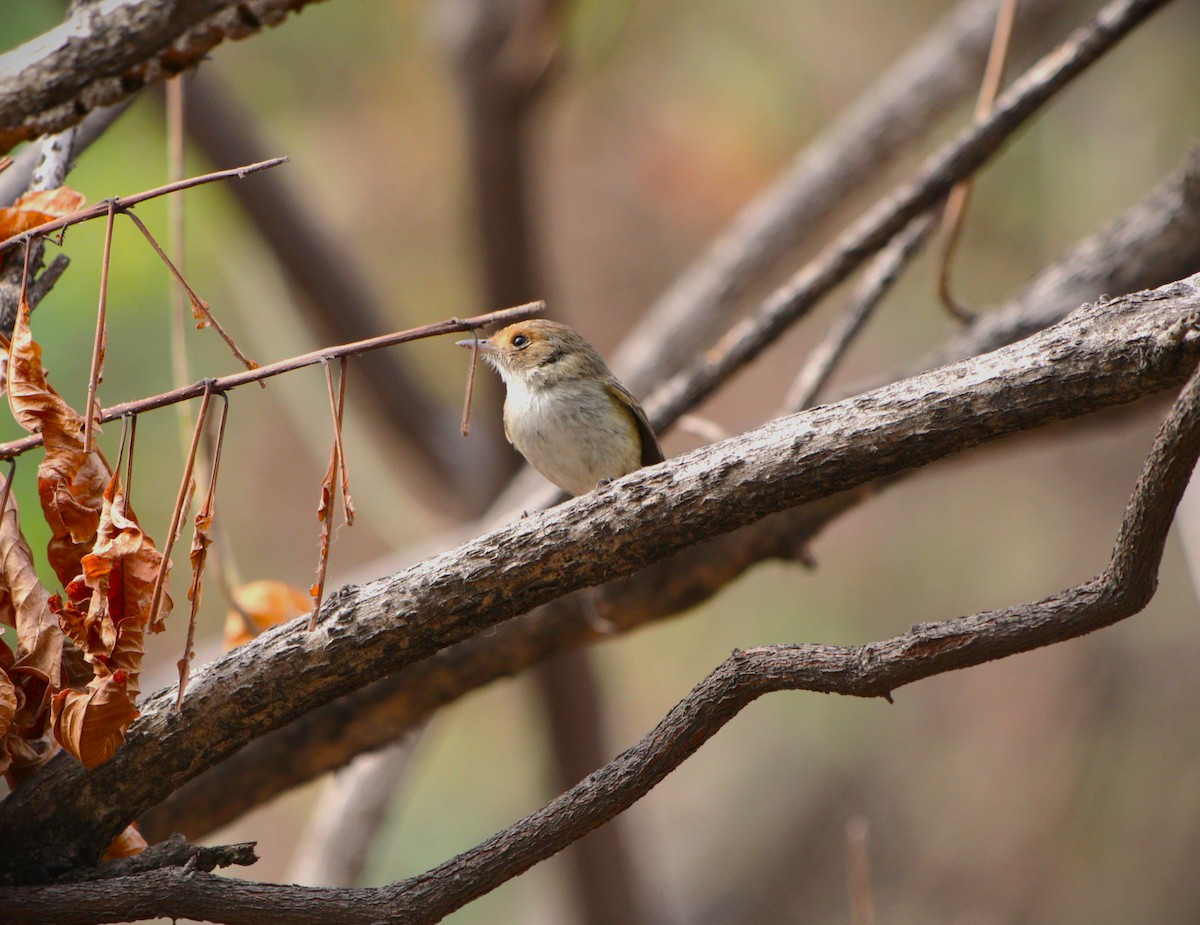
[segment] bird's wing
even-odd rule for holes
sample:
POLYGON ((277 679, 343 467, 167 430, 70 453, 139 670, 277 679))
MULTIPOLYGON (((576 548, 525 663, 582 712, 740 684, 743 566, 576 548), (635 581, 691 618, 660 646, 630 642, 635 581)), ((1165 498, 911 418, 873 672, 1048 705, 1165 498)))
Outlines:
POLYGON ((645 466, 664 461, 664 455, 644 410, 631 393, 621 383, 613 381, 608 386, 610 392, 624 408, 628 410, 641 438, 641 465, 645 466))

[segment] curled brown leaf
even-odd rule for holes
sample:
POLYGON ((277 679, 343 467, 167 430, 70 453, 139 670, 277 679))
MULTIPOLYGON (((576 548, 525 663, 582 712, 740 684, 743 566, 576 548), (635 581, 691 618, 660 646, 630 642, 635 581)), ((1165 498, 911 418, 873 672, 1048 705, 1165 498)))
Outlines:
POLYGON ((31 192, 24 195, 15 201, 12 206, 0 208, 0 240, 14 236, 44 223, 70 214, 85 205, 86 197, 82 194, 63 185, 55 189, 31 192))

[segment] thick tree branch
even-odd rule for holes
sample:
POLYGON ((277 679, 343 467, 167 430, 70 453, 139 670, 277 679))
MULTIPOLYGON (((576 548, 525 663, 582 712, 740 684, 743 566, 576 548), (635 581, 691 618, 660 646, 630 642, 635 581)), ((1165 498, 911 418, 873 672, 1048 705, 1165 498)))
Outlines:
POLYGON ((95 859, 105 844, 133 817, 253 739, 347 692, 570 591, 631 573, 683 548, 785 509, 943 458, 982 442, 1143 397, 1181 382, 1196 362, 1187 324, 1200 307, 1200 277, 1079 310, 1058 325, 1017 344, 843 401, 775 421, 738 437, 636 472, 597 491, 508 525, 400 573, 359 587, 346 587, 327 601, 318 630, 310 633, 293 620, 202 668, 192 679, 181 713, 172 713, 173 690, 150 696, 124 745, 109 763, 88 772, 62 754, 0 805, 0 827, 9 834, 0 847, 0 867, 12 878, 40 878, 95 859))
MULTIPOLYGON (((119 878, 101 901, 93 891, 81 896, 78 887, 38 887, 0 891, 0 907, 17 923, 52 916, 64 925, 157 915, 186 916, 232 923, 271 922, 276 925, 325 921, 334 914, 341 923, 433 923, 548 857, 634 804, 750 703, 765 694, 787 689, 889 699, 896 688, 934 675, 1017 654, 1094 631, 1140 611, 1152 597, 1170 523, 1200 452, 1200 374, 1193 373, 1161 428, 1130 501, 1110 564, 1098 578, 1039 601, 938 623, 918 625, 893 639, 852 648, 807 644, 774 646, 736 652, 703 681, 636 745, 550 803, 476 847, 419 876, 376 890, 326 890, 265 884, 240 884, 206 876, 180 877, 172 873, 119 878)), ((1178 344, 1196 340, 1198 317, 1194 311, 1161 334, 1161 339, 1178 344)), ((1198 279, 1186 283, 1196 305, 1198 279)))
POLYGON ((147 84, 161 82, 200 62, 209 51, 224 40, 244 38, 281 22, 290 13, 318 0, 104 0, 78 6, 63 24, 0 57, 0 154, 20 142, 76 124, 97 107, 112 105, 131 96, 147 84))
MULTIPOLYGON (((828 523, 871 493, 869 486, 798 507, 686 551, 599 590, 573 594, 447 650, 308 714, 286 728, 258 739, 138 818, 144 833, 153 841, 177 830, 197 838, 283 791, 339 767, 362 751, 380 747, 437 709, 472 690, 521 671, 548 654, 598 640, 589 612, 596 607, 615 633, 674 616, 707 599, 754 564, 768 558, 804 558, 804 549, 828 523)), ((1008 305, 985 315, 952 341, 940 362, 950 362, 1003 346, 1061 319, 1071 307, 1100 294, 1149 288, 1184 275, 1200 263, 1200 149, 1162 185, 1109 226, 1082 241, 1041 274, 1008 305)))

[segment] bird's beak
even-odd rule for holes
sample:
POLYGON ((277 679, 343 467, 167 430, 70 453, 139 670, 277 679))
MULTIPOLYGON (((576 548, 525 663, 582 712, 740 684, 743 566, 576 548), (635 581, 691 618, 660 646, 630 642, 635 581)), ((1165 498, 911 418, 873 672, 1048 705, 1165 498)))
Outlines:
POLYGON ((483 338, 477 339, 465 339, 456 342, 456 345, 469 348, 476 346, 480 349, 486 351, 495 351, 496 349, 489 339, 483 338))

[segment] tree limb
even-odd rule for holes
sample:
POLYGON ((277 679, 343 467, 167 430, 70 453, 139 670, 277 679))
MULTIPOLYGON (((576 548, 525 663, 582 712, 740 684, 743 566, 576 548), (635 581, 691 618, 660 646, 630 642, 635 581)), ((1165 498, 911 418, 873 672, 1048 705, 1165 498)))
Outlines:
POLYGON ((87 772, 65 754, 51 761, 35 779, 0 803, 0 866, 10 879, 40 878, 94 860, 105 845, 132 818, 248 742, 320 705, 572 590, 627 575, 674 552, 795 505, 828 496, 1010 434, 1130 401, 1178 384, 1191 371, 1196 351, 1187 325, 1200 307, 1200 276, 1164 287, 1077 310, 1060 324, 1012 346, 794 416, 637 472, 577 499, 522 519, 399 573, 359 587, 347 586, 328 600, 316 632, 305 632, 301 621, 282 625, 214 661, 193 676, 181 713, 172 712, 173 690, 161 690, 146 701, 123 746, 109 763, 87 772))
MULTIPOLYGON (((613 367, 634 392, 640 394, 685 366, 726 327, 734 304, 797 246, 814 238, 823 221, 849 197, 879 177, 890 164, 921 141, 950 112, 977 89, 990 43, 997 6, 996 0, 965 0, 932 26, 919 42, 876 80, 846 112, 802 150, 774 182, 740 211, 730 224, 644 313, 636 329, 613 359, 613 367)), ((1042 43, 1056 17, 1073 5, 1059 0, 1025 0, 1018 7, 1017 42, 1042 43)))
MULTIPOLYGON (((195 839, 281 792, 341 766, 362 751, 381 747, 413 724, 467 692, 520 671, 551 653, 599 640, 588 610, 597 607, 615 634, 682 613, 711 596, 756 563, 771 558, 804 559, 806 547, 826 525, 877 488, 868 485, 778 514, 731 534, 723 535, 602 588, 570 595, 497 628, 494 633, 474 637, 310 713, 285 728, 261 738, 186 785, 137 819, 151 841, 178 830, 195 839)), ((940 354, 940 362, 924 362, 910 373, 1003 346, 1059 320, 1074 306, 1101 293, 1149 288, 1181 276, 1200 263, 1200 150, 1194 150, 1177 171, 1116 221, 1082 241, 1036 277, 1011 303, 981 316, 940 354)))
MULTIPOLYGON (((116 895, 79 895, 79 887, 40 887, 0 891, 0 907, 17 923, 51 916, 63 925, 111 921, 111 917, 186 916, 232 923, 272 922, 276 925, 327 921, 332 913, 343 923, 434 923, 551 855, 624 810, 645 795, 747 705, 764 694, 788 689, 891 699, 893 690, 918 680, 1074 638, 1138 613, 1152 597, 1170 524, 1200 451, 1200 375, 1194 371, 1160 430, 1129 503, 1110 563, 1096 579, 1034 602, 938 623, 916 625, 906 634, 862 646, 780 645, 735 652, 666 715, 639 743, 553 801, 493 837, 425 874, 375 890, 327 890, 267 884, 240 884, 205 875, 182 877, 171 870, 115 880, 116 895)), ((1192 309, 1156 339, 1196 349, 1200 277, 1148 296, 1148 300, 1190 297, 1192 309)), ((1071 317, 1096 321, 1106 309, 1085 308, 1071 317)), ((1079 342, 1059 339, 1053 350, 1070 352, 1079 342)), ((972 378, 971 370, 952 366, 961 378, 972 378)))
POLYGON ((10 151, 17 143, 79 123, 94 108, 111 105, 132 96, 147 84, 161 82, 200 62, 211 49, 226 39, 240 39, 257 33, 265 26, 276 26, 290 13, 319 0, 108 0, 99 4, 80 4, 61 25, 0 57, 0 153, 10 151))

